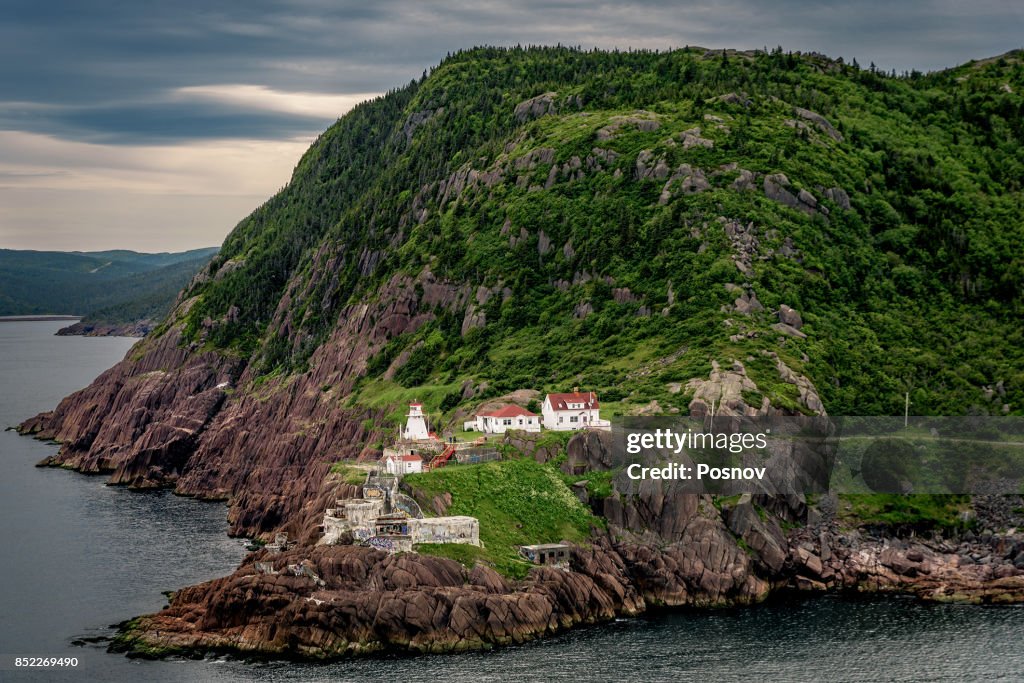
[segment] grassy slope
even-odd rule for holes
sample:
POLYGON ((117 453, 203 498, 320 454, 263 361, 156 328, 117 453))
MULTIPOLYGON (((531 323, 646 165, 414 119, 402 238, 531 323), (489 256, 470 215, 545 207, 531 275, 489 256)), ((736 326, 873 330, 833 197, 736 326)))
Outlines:
POLYGON ((515 577, 523 577, 530 566, 518 556, 517 545, 567 541, 581 542, 588 537, 591 526, 601 524, 574 496, 555 469, 528 459, 514 459, 476 465, 452 466, 426 473, 409 475, 403 479, 403 485, 410 488, 418 500, 426 501, 446 492, 451 493, 452 503, 446 514, 453 515, 471 515, 480 519, 480 535, 483 547, 479 549, 465 546, 425 544, 417 547, 420 551, 453 558, 470 565, 478 558, 488 561, 504 574, 515 577))

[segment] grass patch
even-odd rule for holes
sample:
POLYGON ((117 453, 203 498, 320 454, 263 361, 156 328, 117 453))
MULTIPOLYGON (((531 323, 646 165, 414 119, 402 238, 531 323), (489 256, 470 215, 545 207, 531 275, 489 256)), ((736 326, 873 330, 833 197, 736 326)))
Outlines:
POLYGON ((482 437, 489 442, 500 441, 501 439, 500 435, 487 434, 477 431, 454 430, 453 435, 458 441, 467 442, 472 442, 482 437))
POLYGON ((923 495, 875 494, 852 494, 841 496, 840 517, 845 521, 854 525, 879 524, 895 527, 912 527, 916 529, 938 528, 942 529, 961 528, 965 526, 959 515, 970 507, 970 496, 962 495, 923 495))
POLYGON ((340 461, 333 464, 330 469, 330 473, 339 475, 346 484, 358 485, 362 485, 366 480, 367 471, 360 467, 349 464, 344 461, 340 461))
POLYGON ((426 385, 406 388, 394 382, 382 379, 377 379, 360 384, 350 397, 348 402, 352 406, 358 405, 373 408, 392 407, 392 412, 386 417, 389 421, 398 424, 404 424, 409 403, 420 402, 431 423, 432 428, 436 427, 441 413, 441 404, 448 395, 460 389, 460 383, 426 385))
POLYGON ((716 509, 720 511, 724 508, 728 507, 731 508, 737 504, 742 496, 739 493, 734 495, 726 496, 712 496, 712 502, 716 509))
POLYGON ((470 545, 449 543, 443 544, 424 543, 415 545, 414 549, 420 553, 454 560, 468 568, 472 568, 478 560, 486 559, 486 551, 482 548, 470 545))
POLYGON ((568 486, 571 486, 577 482, 582 481, 587 481, 586 489, 588 494, 591 499, 602 499, 610 497, 613 491, 612 482, 616 473, 610 470, 603 471, 588 471, 579 475, 574 475, 562 473, 562 477, 568 486))
POLYGON ((480 535, 483 546, 476 555, 465 546, 423 544, 420 548, 421 552, 449 557, 465 563, 479 559, 489 562, 501 573, 512 578, 524 578, 531 565, 519 557, 518 545, 566 541, 581 542, 588 537, 592 526, 600 523, 572 493, 557 470, 528 459, 521 459, 445 468, 426 473, 407 475, 402 481, 421 502, 449 491, 453 501, 447 514, 475 516, 480 522, 480 535))

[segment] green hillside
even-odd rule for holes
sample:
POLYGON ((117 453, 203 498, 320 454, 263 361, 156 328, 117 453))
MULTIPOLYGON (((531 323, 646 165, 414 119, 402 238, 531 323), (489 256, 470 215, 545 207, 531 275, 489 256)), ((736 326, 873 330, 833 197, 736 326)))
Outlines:
POLYGON ((430 385, 428 409, 452 411, 465 380, 485 386, 484 397, 519 388, 587 387, 614 404, 687 408, 687 391, 669 391, 668 385, 707 375, 713 361, 743 360, 762 393, 778 406, 793 404, 793 385, 781 385, 767 350, 812 380, 830 414, 901 413, 906 390, 917 413, 1024 413, 1024 226, 1021 183, 1024 178, 1024 63, 1019 52, 933 74, 887 74, 815 55, 681 50, 666 53, 487 48, 454 54, 422 79, 354 109, 318 138, 296 167, 291 183, 236 227, 209 268, 212 277, 188 292, 198 298, 185 319, 188 338, 248 358, 263 375, 303 373, 348 304, 375 301, 398 275, 466 286, 470 300, 459 305, 431 302, 420 283, 415 294, 426 324, 391 339, 370 361, 352 403, 430 385), (783 303, 800 312, 804 336, 778 330, 776 312, 783 303), (735 301, 752 293, 761 306, 740 312, 735 301), (391 380, 380 376, 400 358, 391 380))
POLYGON ((402 482, 415 496, 425 503, 435 496, 451 493, 452 503, 445 513, 453 515, 470 515, 479 519, 482 548, 467 545, 421 544, 418 548, 420 552, 451 557, 471 566, 477 558, 486 558, 503 573, 522 578, 530 565, 519 556, 518 546, 533 543, 582 542, 590 535, 591 527, 603 524, 573 494, 555 469, 548 465, 541 465, 531 459, 512 459, 464 467, 454 466, 425 473, 408 475, 402 482))
POLYGON ((178 293, 216 252, 216 247, 176 253, 159 253, 151 254, 122 250, 99 252, 57 252, 0 250, 0 315, 53 314, 83 315, 86 323, 121 323, 161 318, 166 314, 178 293))

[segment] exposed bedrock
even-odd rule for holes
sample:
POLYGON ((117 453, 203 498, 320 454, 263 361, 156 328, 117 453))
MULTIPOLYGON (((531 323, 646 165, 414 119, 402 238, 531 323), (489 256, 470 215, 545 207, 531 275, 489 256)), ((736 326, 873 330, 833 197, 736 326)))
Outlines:
POLYGON ((253 554, 230 576, 178 591, 165 611, 135 621, 119 638, 118 647, 139 653, 231 651, 320 658, 385 650, 445 652, 522 642, 574 626, 642 612, 650 604, 675 605, 741 604, 763 598, 768 584, 735 566, 724 572, 711 569, 712 565, 729 566, 731 550, 713 546, 661 549, 654 545, 613 544, 604 536, 587 547, 573 547, 569 571, 537 567, 523 581, 513 582, 480 564, 469 570, 451 560, 414 554, 391 555, 369 548, 346 546, 300 548, 272 556, 266 549, 253 554))
POLYGON ((252 554, 233 575, 175 593, 170 607, 156 615, 140 619, 121 639, 121 645, 133 650, 180 651, 226 650, 323 657, 388 649, 428 652, 456 651, 490 645, 522 642, 582 623, 606 620, 618 614, 637 614, 645 606, 626 578, 622 561, 597 544, 589 550, 573 552, 573 572, 537 567, 526 580, 515 585, 485 566, 466 569, 454 561, 414 554, 392 556, 373 549, 350 546, 304 548, 273 556, 264 551, 252 554))
MULTIPOLYGON (((395 276, 373 303, 345 307, 330 337, 314 354, 306 374, 257 382, 255 369, 227 355, 203 350, 201 344, 184 342, 179 326, 137 344, 122 361, 96 379, 90 386, 67 397, 54 410, 24 421, 21 432, 60 442, 60 451, 40 464, 110 474, 110 482, 138 488, 171 487, 179 494, 230 501, 230 530, 236 535, 264 535, 283 529, 300 541, 312 540, 324 509, 343 493, 342 484, 327 476, 333 461, 374 455, 358 445, 381 440, 384 410, 350 409, 341 404, 354 382, 365 370, 367 361, 393 337, 417 329, 441 308, 465 308, 472 292, 467 288, 436 280, 427 269, 415 278, 395 276)), ((291 333, 290 309, 283 303, 272 325, 285 337, 291 333)))

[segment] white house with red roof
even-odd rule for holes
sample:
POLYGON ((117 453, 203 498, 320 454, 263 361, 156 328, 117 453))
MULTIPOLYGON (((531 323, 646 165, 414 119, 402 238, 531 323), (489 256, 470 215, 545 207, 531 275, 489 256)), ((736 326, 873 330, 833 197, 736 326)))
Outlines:
POLYGON ((612 424, 607 420, 601 419, 599 413, 599 402, 596 393, 575 391, 570 393, 553 393, 546 396, 542 406, 543 425, 547 430, 564 431, 590 428, 608 430, 612 424))
POLYGON ((423 461, 422 457, 413 453, 403 453, 392 453, 385 456, 385 470, 390 474, 398 476, 413 473, 418 473, 423 471, 423 461))
POLYGON ((495 410, 478 413, 473 420, 465 422, 464 427, 467 431, 471 430, 492 434, 502 434, 509 430, 517 430, 531 432, 539 432, 541 428, 541 421, 539 416, 516 405, 507 405, 495 410))

